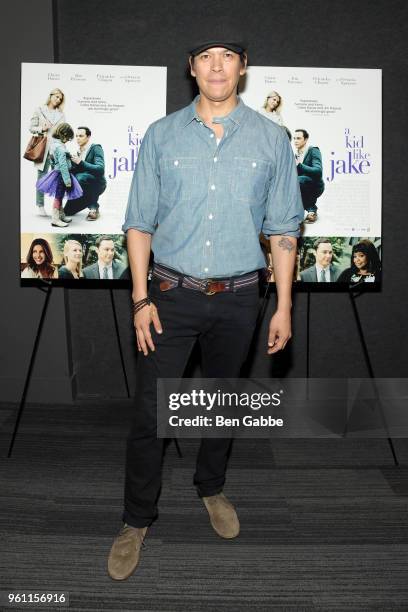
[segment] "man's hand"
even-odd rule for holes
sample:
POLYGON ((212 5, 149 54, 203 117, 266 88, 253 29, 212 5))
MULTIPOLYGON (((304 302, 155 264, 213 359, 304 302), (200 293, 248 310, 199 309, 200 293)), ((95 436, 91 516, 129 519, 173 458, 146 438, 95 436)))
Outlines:
POLYGON ((145 306, 134 315, 134 325, 136 330, 138 350, 147 356, 149 347, 152 352, 155 348, 150 331, 150 325, 152 322, 156 332, 160 334, 162 333, 162 327, 156 306, 152 302, 149 306, 145 306))
POLYGON ((75 164, 79 164, 81 161, 80 157, 74 154, 71 154, 71 159, 75 164))
POLYGON ((267 353, 268 355, 273 354, 284 348, 291 337, 291 315, 289 310, 281 311, 277 310, 271 319, 269 327, 268 348, 267 353))

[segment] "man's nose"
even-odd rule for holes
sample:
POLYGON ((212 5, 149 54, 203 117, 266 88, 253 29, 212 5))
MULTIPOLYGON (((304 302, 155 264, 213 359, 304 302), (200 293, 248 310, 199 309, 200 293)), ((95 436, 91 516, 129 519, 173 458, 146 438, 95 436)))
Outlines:
POLYGON ((218 72, 222 70, 222 61, 220 57, 215 56, 212 62, 212 70, 218 72))

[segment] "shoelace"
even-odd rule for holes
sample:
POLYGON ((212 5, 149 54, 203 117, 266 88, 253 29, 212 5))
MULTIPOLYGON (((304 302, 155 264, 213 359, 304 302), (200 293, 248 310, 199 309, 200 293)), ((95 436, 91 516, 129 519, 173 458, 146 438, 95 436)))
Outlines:
MULTIPOLYGON (((129 526, 129 525, 125 523, 123 527, 122 528, 121 533, 123 533, 126 528, 131 526, 129 526)), ((145 543, 144 536, 141 543, 141 545, 144 549, 145 548, 147 547, 145 543)))

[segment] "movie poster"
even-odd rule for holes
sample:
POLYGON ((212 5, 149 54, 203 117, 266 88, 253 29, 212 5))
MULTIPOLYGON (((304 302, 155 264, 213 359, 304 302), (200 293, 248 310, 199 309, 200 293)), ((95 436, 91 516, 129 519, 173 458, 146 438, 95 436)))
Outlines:
POLYGON ((58 279, 58 282, 83 280, 124 280, 130 277, 125 244, 122 230, 129 188, 143 135, 150 124, 166 114, 166 67, 113 66, 24 63, 22 67, 21 100, 21 244, 20 273, 23 281, 58 279))
MULTIPOLYGON (((299 244, 299 254, 295 280, 303 282, 348 283, 380 283, 381 276, 381 70, 371 69, 264 67, 250 66, 241 89, 241 96, 244 102, 269 120, 273 121, 284 129, 291 142, 297 166, 298 176, 304 210, 304 232, 299 244)), ((272 272, 273 265, 269 257, 272 272)))

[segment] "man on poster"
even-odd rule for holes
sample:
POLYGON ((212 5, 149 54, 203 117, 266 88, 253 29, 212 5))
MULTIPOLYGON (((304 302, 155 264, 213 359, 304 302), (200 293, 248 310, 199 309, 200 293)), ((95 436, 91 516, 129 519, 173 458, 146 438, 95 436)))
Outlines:
MULTIPOLYGON (((266 353, 270 355, 283 349, 291 336, 291 293, 297 241, 303 210, 292 151, 286 133, 278 126, 247 107, 237 95, 238 80, 246 71, 246 45, 223 28, 219 36, 212 27, 211 36, 190 46, 190 71, 198 84, 199 95, 189 106, 152 124, 143 139, 131 187, 123 230, 127 232, 128 253, 133 283, 134 321, 139 352, 137 375, 137 404, 134 421, 127 441, 124 525, 113 542, 108 561, 108 574, 115 580, 127 579, 138 565, 141 546, 148 528, 157 517, 157 504, 161 483, 161 469, 164 440, 157 438, 156 403, 156 378, 181 378, 195 342, 200 342, 204 378, 238 377, 253 335, 259 306, 259 274, 265 263, 259 241, 260 230, 270 238, 278 297, 277 309, 270 322, 266 353), (147 292, 147 273, 151 248, 155 259, 151 285, 147 292)), ((202 438, 193 481, 208 513, 212 527, 219 536, 229 540, 239 534, 239 522, 235 509, 223 492, 231 439, 202 438)))
POLYGON ((85 220, 94 221, 100 217, 98 197, 106 190, 104 154, 102 146, 90 142, 91 136, 91 130, 87 127, 78 127, 76 133, 76 140, 79 147, 77 155, 71 155, 72 163, 72 172, 79 182, 84 192, 82 197, 75 200, 68 201, 64 208, 65 215, 73 215, 86 208, 90 209, 85 220))
POLYGON ((333 248, 329 238, 321 237, 314 242, 313 247, 315 255, 315 264, 306 269, 300 273, 301 281, 306 282, 335 282, 340 274, 339 268, 332 263, 333 255, 333 248))
POLYGON ((83 269, 83 274, 85 278, 90 279, 105 279, 103 280, 124 278, 126 267, 124 264, 119 261, 115 260, 115 245, 111 236, 103 235, 96 239, 95 245, 98 257, 98 261, 94 264, 88 266, 83 269))
POLYGON ((297 129, 294 134, 294 143, 296 150, 295 156, 297 168, 299 184, 302 197, 303 207, 307 214, 304 220, 305 223, 314 223, 317 219, 317 200, 322 194, 325 188, 322 176, 323 169, 321 153, 318 147, 308 145, 309 139, 309 133, 304 129, 297 129))

